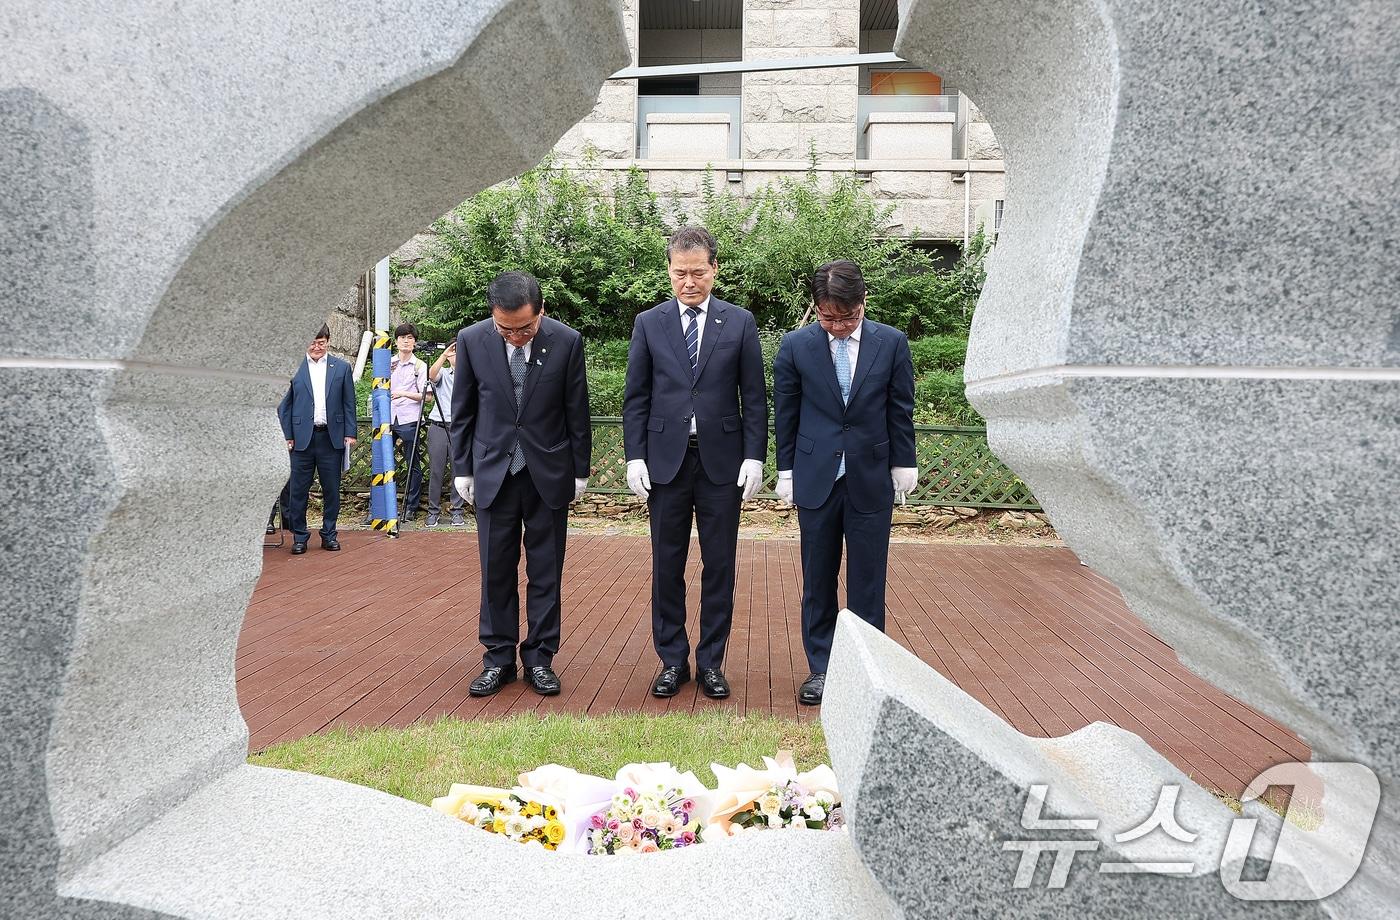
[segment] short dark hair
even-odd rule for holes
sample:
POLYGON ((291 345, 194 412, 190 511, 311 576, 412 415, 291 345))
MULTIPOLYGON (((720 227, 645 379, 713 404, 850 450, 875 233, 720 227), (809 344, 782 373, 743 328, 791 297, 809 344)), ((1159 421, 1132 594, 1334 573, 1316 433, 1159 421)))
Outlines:
POLYGON ((320 339, 324 339, 328 340, 332 337, 329 329, 328 324, 323 323, 319 330, 313 338, 313 340, 320 339))
POLYGON ((838 260, 826 263, 817 268, 812 279, 812 292, 814 303, 819 306, 830 305, 844 312, 853 312, 865 300, 867 289, 859 266, 850 260, 838 260))
POLYGON ((712 264, 716 262, 717 242, 713 235, 703 227, 694 225, 690 225, 679 228, 671 237, 666 248, 666 257, 669 265, 673 252, 689 250, 703 249, 707 251, 708 261, 712 264))
POLYGON ((415 326, 410 322, 403 322, 395 327, 394 334, 395 338, 405 335, 411 335, 417 338, 417 334, 415 326))
POLYGON ((489 283, 487 294, 488 305, 492 311, 499 309, 505 312, 514 312, 527 305, 533 306, 533 315, 538 315, 542 309, 542 296, 539 282, 529 273, 521 271, 508 271, 499 275, 489 283))

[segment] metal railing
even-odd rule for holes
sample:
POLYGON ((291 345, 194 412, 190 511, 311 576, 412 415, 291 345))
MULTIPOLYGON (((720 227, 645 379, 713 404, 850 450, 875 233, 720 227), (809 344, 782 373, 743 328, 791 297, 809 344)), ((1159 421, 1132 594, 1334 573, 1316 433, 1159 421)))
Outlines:
MULTIPOLYGON (((918 485, 907 501, 914 506, 949 506, 1040 511, 1040 507, 1024 482, 994 456, 987 444, 985 428, 915 425, 916 451, 920 476, 918 485)), ((593 454, 589 491, 606 494, 627 494, 622 422, 618 417, 596 416, 592 418, 593 454)), ((367 490, 370 478, 369 419, 360 419, 360 439, 352 454, 351 466, 342 481, 342 490, 367 490)), ((773 499, 776 481, 775 452, 771 430, 764 486, 757 497, 773 499)), ((420 449, 426 471, 426 435, 420 449)), ((400 470, 400 490, 406 485, 400 470)))

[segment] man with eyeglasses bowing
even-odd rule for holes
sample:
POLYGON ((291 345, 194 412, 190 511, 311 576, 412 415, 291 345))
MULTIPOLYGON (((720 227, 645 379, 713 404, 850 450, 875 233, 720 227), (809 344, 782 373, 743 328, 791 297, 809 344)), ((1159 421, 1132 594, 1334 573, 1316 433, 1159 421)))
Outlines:
POLYGON ((531 689, 542 695, 558 695, 562 686, 551 665, 561 641, 561 586, 569 505, 585 493, 591 462, 591 432, 583 343, 579 332, 544 315, 539 282, 526 272, 511 271, 494 278, 486 293, 492 316, 458 332, 449 429, 457 492, 476 509, 481 575, 479 637, 484 647, 483 670, 468 688, 471 696, 490 696, 517 677, 517 650, 531 689), (523 531, 527 583, 526 600, 527 637, 520 642, 518 573, 523 531))
POLYGON ((675 231, 666 247, 668 273, 674 297, 637 315, 630 344, 624 397, 623 420, 628 487, 648 503, 652 549, 652 624, 654 645, 662 668, 650 691, 657 697, 673 697, 690 678, 684 577, 693 515, 697 527, 702 561, 699 634, 694 656, 701 690, 712 699, 726 698, 731 692, 722 667, 732 623, 740 504, 760 488, 767 447, 767 405, 762 353, 752 313, 710 295, 717 276, 716 241, 706 229, 690 226, 675 231))
POLYGON ((893 504, 917 486, 917 473, 913 422, 914 384, 910 346, 901 331, 865 318, 866 287, 858 265, 847 260, 820 265, 811 282, 818 323, 785 334, 774 362, 774 404, 779 498, 798 507, 803 575, 802 632, 811 674, 798 691, 799 704, 820 705, 838 610, 836 592, 844 538, 847 567, 847 608, 867 622, 884 630, 886 571, 893 504))

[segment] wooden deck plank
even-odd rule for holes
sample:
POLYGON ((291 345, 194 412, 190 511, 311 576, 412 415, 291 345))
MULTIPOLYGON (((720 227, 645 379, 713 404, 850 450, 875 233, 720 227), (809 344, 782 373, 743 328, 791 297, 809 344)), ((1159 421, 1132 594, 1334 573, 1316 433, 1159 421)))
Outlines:
MULTIPOLYGON (((413 531, 395 540, 355 531, 342 538, 344 551, 291 557, 286 548, 265 550, 264 571, 249 606, 236 657, 237 688, 254 749, 333 726, 401 726, 438 717, 496 718, 513 713, 681 712, 712 708, 806 719, 820 710, 796 705, 795 693, 808 670, 800 632, 800 548, 796 539, 740 540, 736 570, 735 616, 725 668, 734 692, 726 702, 705 699, 693 682, 670 701, 651 698, 649 687, 659 668, 650 635, 650 544, 646 537, 571 534, 565 573, 562 644, 554 663, 564 689, 558 697, 540 698, 520 680, 490 699, 471 698, 466 689, 481 667, 477 622, 479 571, 475 533, 413 531)), ((1067 550, 1023 547, 900 544, 891 547, 886 624, 889 635, 1022 733, 1059 736, 1099 720, 1131 730, 1200 783, 1233 794, 1270 764, 1311 756, 1307 745, 1282 726, 1189 672, 1165 643, 1132 615, 1111 583, 1085 567, 1067 550)), ((687 628, 693 642, 698 637, 700 553, 693 542, 687 562, 687 628)))

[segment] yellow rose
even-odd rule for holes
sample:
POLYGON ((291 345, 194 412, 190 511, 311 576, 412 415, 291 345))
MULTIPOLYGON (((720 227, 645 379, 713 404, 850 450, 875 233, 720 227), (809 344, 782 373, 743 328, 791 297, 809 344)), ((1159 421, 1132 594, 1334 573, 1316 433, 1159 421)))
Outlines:
POLYGON ((545 836, 549 842, 556 845, 563 841, 566 831, 565 826, 557 820, 553 820, 548 822, 545 828, 545 836))
POLYGON ((503 818, 498 817, 493 820, 490 828, 493 833, 502 834, 505 832, 505 822, 503 818))
POLYGON ((540 815, 542 810, 540 804, 534 801, 526 802, 522 812, 527 816, 536 816, 540 815))

